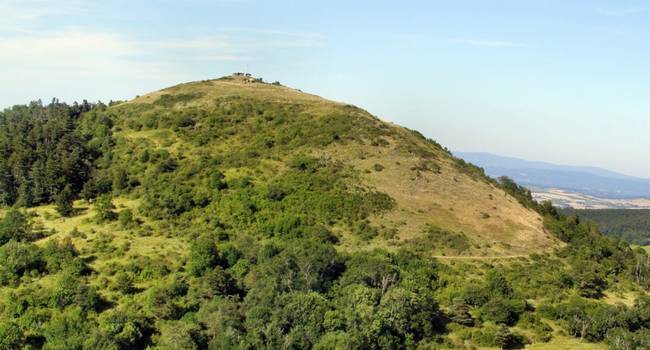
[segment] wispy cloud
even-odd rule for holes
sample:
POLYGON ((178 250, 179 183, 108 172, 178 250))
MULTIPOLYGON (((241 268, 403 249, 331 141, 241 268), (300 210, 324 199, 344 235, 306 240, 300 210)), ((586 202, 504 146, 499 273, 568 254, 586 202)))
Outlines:
POLYGON ((0 71, 4 77, 19 76, 32 77, 55 72, 59 73, 64 72, 72 76, 127 76, 133 74, 155 74, 153 65, 137 61, 132 58, 141 54, 141 50, 137 45, 111 33, 93 32, 73 30, 75 31, 66 31, 17 35, 12 37, 4 38, 0 43, 0 71))
POLYGON ((164 40, 140 40, 109 32, 101 32, 80 28, 67 29, 69 30, 40 32, 36 31, 5 36, 0 42, 0 75, 21 71, 37 72, 68 71, 72 74, 78 74, 104 76, 122 76, 158 74, 162 68, 166 70, 176 63, 181 70, 184 62, 197 61, 212 61, 219 62, 250 61, 265 55, 267 49, 309 47, 318 43, 320 39, 309 34, 254 30, 233 32, 231 30, 210 36, 187 37, 164 40))
POLYGON ((478 39, 456 38, 457 39, 452 39, 452 41, 463 44, 476 47, 485 48, 521 48, 525 46, 518 43, 507 41, 488 40, 478 39))
POLYGON ((86 5, 78 1, 72 0, 51 1, 41 0, 0 0, 0 12, 2 15, 2 21, 8 26, 12 25, 18 27, 26 28, 43 18, 51 16, 72 15, 77 15, 86 12, 86 5))
POLYGON ((625 8, 596 8, 596 12, 604 16, 617 17, 635 15, 646 13, 648 10, 647 8, 635 7, 629 7, 625 8))

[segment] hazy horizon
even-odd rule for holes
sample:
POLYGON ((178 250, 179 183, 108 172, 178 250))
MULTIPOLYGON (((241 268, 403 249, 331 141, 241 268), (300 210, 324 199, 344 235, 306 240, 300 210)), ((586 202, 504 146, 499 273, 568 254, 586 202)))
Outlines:
POLYGON ((355 104, 382 118, 420 131, 450 149, 494 154, 559 164, 599 167, 649 179, 650 166, 645 157, 650 146, 650 120, 644 115, 650 108, 647 96, 650 73, 648 44, 650 5, 640 1, 552 1, 541 3, 412 1, 407 3, 330 1, 326 3, 263 2, 254 0, 188 1, 180 3, 164 1, 94 3, 89 1, 0 1, 0 37, 0 75, 0 109, 40 98, 46 103, 54 96, 64 101, 125 99, 182 82, 213 78, 248 69, 255 75, 331 99, 355 104))

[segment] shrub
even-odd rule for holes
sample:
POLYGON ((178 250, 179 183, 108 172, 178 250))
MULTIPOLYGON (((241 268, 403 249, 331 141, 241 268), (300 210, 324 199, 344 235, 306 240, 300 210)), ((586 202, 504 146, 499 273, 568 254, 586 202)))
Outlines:
POLYGON ((51 296, 51 303, 53 307, 61 309, 71 306, 75 306, 85 312, 93 310, 96 310, 100 302, 100 298, 95 288, 90 286, 77 275, 69 271, 64 271, 57 281, 56 286, 51 296))
POLYGON ((136 222, 134 215, 132 210, 127 208, 120 211, 118 215, 118 220, 120 224, 123 228, 129 228, 133 226, 136 222))
POLYGON ((41 253, 38 247, 34 244, 11 241, 0 247, 0 261, 3 261, 0 265, 0 285, 6 285, 16 283, 20 277, 32 271, 40 272, 44 270, 44 263, 41 258, 41 253))
POLYGON ((498 324, 513 325, 518 321, 520 315, 525 309, 525 304, 526 303, 512 300, 506 300, 499 298, 493 298, 480 308, 480 313, 482 318, 489 321, 492 321, 498 324))
POLYGON ((23 334, 21 330, 17 324, 10 321, 6 320, 4 321, 0 321, 0 349, 5 350, 19 349, 22 348, 23 338, 23 334))
POLYGON ((219 263, 219 254, 215 242, 210 236, 204 235, 192 242, 190 246, 190 255, 188 269, 189 273, 195 276, 200 276, 208 270, 214 268, 219 263))
POLYGON ((43 248, 42 252, 42 256, 45 262, 47 271, 51 273, 55 273, 60 271, 71 265, 78 253, 70 238, 66 237, 60 241, 55 239, 50 239, 43 248))
POLYGON ((33 235, 30 222, 27 216, 21 211, 17 209, 10 209, 5 215, 5 216, 0 222, 0 246, 11 240, 23 241, 31 239, 33 235))
POLYGON ((71 216, 74 212, 73 201, 74 195, 70 186, 66 184, 65 188, 55 195, 54 199, 56 207, 56 211, 63 217, 67 217, 71 216))
POLYGON ((124 294, 130 294, 135 291, 134 280, 132 276, 125 272, 121 271, 116 274, 114 278, 113 289, 120 292, 124 294))
POLYGON ((95 213, 95 220, 99 223, 103 223, 115 220, 117 218, 117 214, 114 211, 115 207, 110 196, 105 195, 99 198, 98 198, 96 202, 94 207, 95 213))

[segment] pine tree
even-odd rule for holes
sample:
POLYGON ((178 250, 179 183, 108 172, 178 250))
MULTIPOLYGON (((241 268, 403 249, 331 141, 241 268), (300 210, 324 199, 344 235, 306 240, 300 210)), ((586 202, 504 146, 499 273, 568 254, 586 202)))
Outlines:
POLYGON ((73 194, 70 185, 66 185, 63 190, 56 194, 54 198, 57 212, 62 216, 67 217, 71 216, 74 213, 73 200, 74 195, 73 194))

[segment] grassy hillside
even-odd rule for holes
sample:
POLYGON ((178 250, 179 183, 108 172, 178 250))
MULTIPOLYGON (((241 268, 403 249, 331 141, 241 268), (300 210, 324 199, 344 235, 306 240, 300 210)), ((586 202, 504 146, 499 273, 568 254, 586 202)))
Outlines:
POLYGON ((609 236, 620 238, 632 244, 645 245, 650 245, 650 210, 638 209, 619 209, 585 210, 566 209, 563 211, 570 215, 578 215, 581 219, 593 221, 597 223, 602 232, 609 236))
POLYGON ((124 103, 68 106, 61 104, 18 106, 0 113, 0 262, 0 349, 357 349, 590 348, 647 347, 649 317, 650 259, 647 252, 604 238, 595 226, 560 214, 554 207, 533 202, 530 192, 507 179, 493 180, 419 133, 382 121, 354 106, 333 102, 278 85, 237 77, 177 85, 124 103))
MULTIPOLYGON (((464 255, 511 255, 551 249, 558 246, 558 241, 545 233, 538 213, 524 207, 483 175, 481 171, 458 161, 437 143, 426 139, 416 132, 383 122, 353 106, 332 102, 285 87, 260 83, 248 83, 242 78, 230 77, 216 80, 184 84, 147 95, 115 108, 115 114, 136 116, 122 121, 125 131, 116 133, 138 143, 145 141, 172 152, 180 150, 185 158, 196 159, 206 155, 225 158, 221 168, 228 172, 246 173, 262 181, 268 179, 294 155, 301 153, 344 165, 354 172, 357 182, 373 190, 389 195, 395 204, 367 218, 371 226, 382 232, 374 238, 366 237, 360 240, 346 227, 337 227, 343 249, 395 248, 421 237, 431 225, 463 236, 469 249, 462 249, 464 255), (237 113, 238 119, 228 118, 237 113)), ((444 242, 437 242, 437 254, 455 254, 455 247, 447 247, 444 242)))

